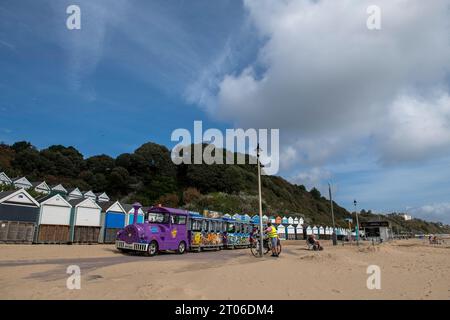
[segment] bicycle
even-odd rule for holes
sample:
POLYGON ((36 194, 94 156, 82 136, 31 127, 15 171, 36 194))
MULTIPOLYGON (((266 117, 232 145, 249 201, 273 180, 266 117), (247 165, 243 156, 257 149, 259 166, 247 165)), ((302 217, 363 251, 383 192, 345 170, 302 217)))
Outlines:
MULTIPOLYGON (((253 256, 258 257, 260 256, 260 250, 259 252, 260 246, 259 235, 255 235, 257 236, 251 236, 250 241, 250 249, 253 256)), ((265 255, 272 251, 272 243, 269 238, 266 235, 263 240, 263 255, 265 255)), ((277 238, 277 248, 278 256, 281 252, 281 242, 279 238, 277 238)))

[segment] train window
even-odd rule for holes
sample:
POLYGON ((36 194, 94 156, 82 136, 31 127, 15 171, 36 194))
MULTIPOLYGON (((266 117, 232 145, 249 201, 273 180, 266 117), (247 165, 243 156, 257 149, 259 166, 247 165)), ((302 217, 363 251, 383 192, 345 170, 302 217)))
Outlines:
POLYGON ((234 224, 230 223, 228 225, 228 232, 232 233, 236 232, 236 228, 234 224))
POLYGON ((186 216, 181 215, 172 216, 174 217, 174 224, 177 224, 182 225, 186 224, 186 216))
POLYGON ((222 227, 222 232, 227 232, 227 223, 225 222, 223 222, 222 227))
POLYGON ((149 213, 148 220, 151 223, 168 223, 169 221, 169 214, 157 213, 149 213))
POLYGON ((217 221, 216 228, 216 232, 221 232, 222 230, 222 223, 219 221, 217 221))
POLYGON ((191 229, 194 231, 201 231, 201 221, 199 220, 192 220, 192 225, 191 229))
POLYGON ((208 229, 208 221, 204 220, 202 222, 202 231, 207 231, 208 229))

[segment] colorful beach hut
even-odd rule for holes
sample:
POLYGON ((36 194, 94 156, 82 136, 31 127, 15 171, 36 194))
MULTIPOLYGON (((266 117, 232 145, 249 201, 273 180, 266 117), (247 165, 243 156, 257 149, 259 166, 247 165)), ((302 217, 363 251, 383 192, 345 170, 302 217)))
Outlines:
MULTIPOLYGON (((133 224, 134 214, 134 209, 132 205, 130 204, 125 204, 121 203, 122 207, 125 209, 126 213, 125 221, 125 225, 128 225, 133 224)), ((140 207, 138 211, 137 223, 144 223, 146 213, 146 209, 148 209, 149 208, 140 207)))
POLYGON ((13 242, 32 243, 34 239, 35 229, 39 215, 39 203, 24 189, 3 192, 0 192, 0 242, 13 242))
POLYGON ((269 219, 269 221, 273 224, 277 223, 276 222, 276 220, 274 216, 271 216, 269 219))
POLYGON ((68 243, 70 240, 70 222, 72 206, 69 202, 64 199, 62 195, 58 194, 54 194, 43 197, 37 200, 40 204, 40 210, 38 222, 38 228, 36 240, 37 243, 68 243))
POLYGON ((285 215, 282 219, 282 222, 280 223, 284 224, 288 224, 288 219, 285 215))
POLYGON ((127 212, 124 208, 119 201, 109 201, 98 203, 102 210, 102 215, 104 222, 102 225, 102 230, 101 235, 100 242, 109 243, 115 243, 117 232, 121 229, 125 227, 125 220, 127 212))
POLYGON ((263 215, 262 220, 263 218, 263 223, 267 223, 269 221, 269 217, 267 215, 263 215))

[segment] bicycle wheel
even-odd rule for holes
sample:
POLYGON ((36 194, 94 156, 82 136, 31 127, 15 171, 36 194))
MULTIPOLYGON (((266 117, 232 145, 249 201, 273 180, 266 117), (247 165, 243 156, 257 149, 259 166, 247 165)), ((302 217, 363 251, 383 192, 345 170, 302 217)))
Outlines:
POLYGON ((258 257, 259 255, 259 246, 257 242, 252 242, 250 245, 250 250, 253 256, 258 257))
POLYGON ((265 255, 272 251, 272 245, 270 240, 265 240, 264 243, 264 253, 265 255))

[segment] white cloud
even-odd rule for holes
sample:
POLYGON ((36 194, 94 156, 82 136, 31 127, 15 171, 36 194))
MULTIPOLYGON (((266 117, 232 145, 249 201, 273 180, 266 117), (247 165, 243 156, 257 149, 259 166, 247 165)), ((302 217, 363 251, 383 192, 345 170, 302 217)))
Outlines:
POLYGON ((450 201, 445 203, 438 203, 425 205, 417 208, 411 209, 410 213, 415 217, 437 222, 442 222, 446 224, 450 224, 450 201))
POLYGON ((325 185, 321 182, 328 179, 331 177, 331 173, 324 169, 318 167, 314 167, 307 171, 304 171, 291 178, 293 182, 304 185, 308 190, 314 187, 322 191, 325 189, 325 185))
POLYGON ((283 147, 290 155, 297 153, 303 163, 325 163, 339 156, 348 156, 370 143, 377 148, 377 155, 385 164, 426 158, 434 150, 450 150, 450 122, 448 115, 448 89, 444 79, 450 71, 449 4, 448 0, 437 0, 427 4, 422 1, 381 0, 377 1, 325 0, 320 1, 298 0, 279 1, 271 0, 246 0, 245 4, 251 19, 262 36, 267 38, 265 45, 260 49, 258 59, 253 65, 249 65, 239 74, 226 74, 218 85, 219 89, 214 101, 208 101, 215 117, 232 122, 244 127, 269 128, 280 128, 284 143, 283 147), (366 28, 367 7, 374 3, 382 8, 382 30, 372 31, 366 28))

